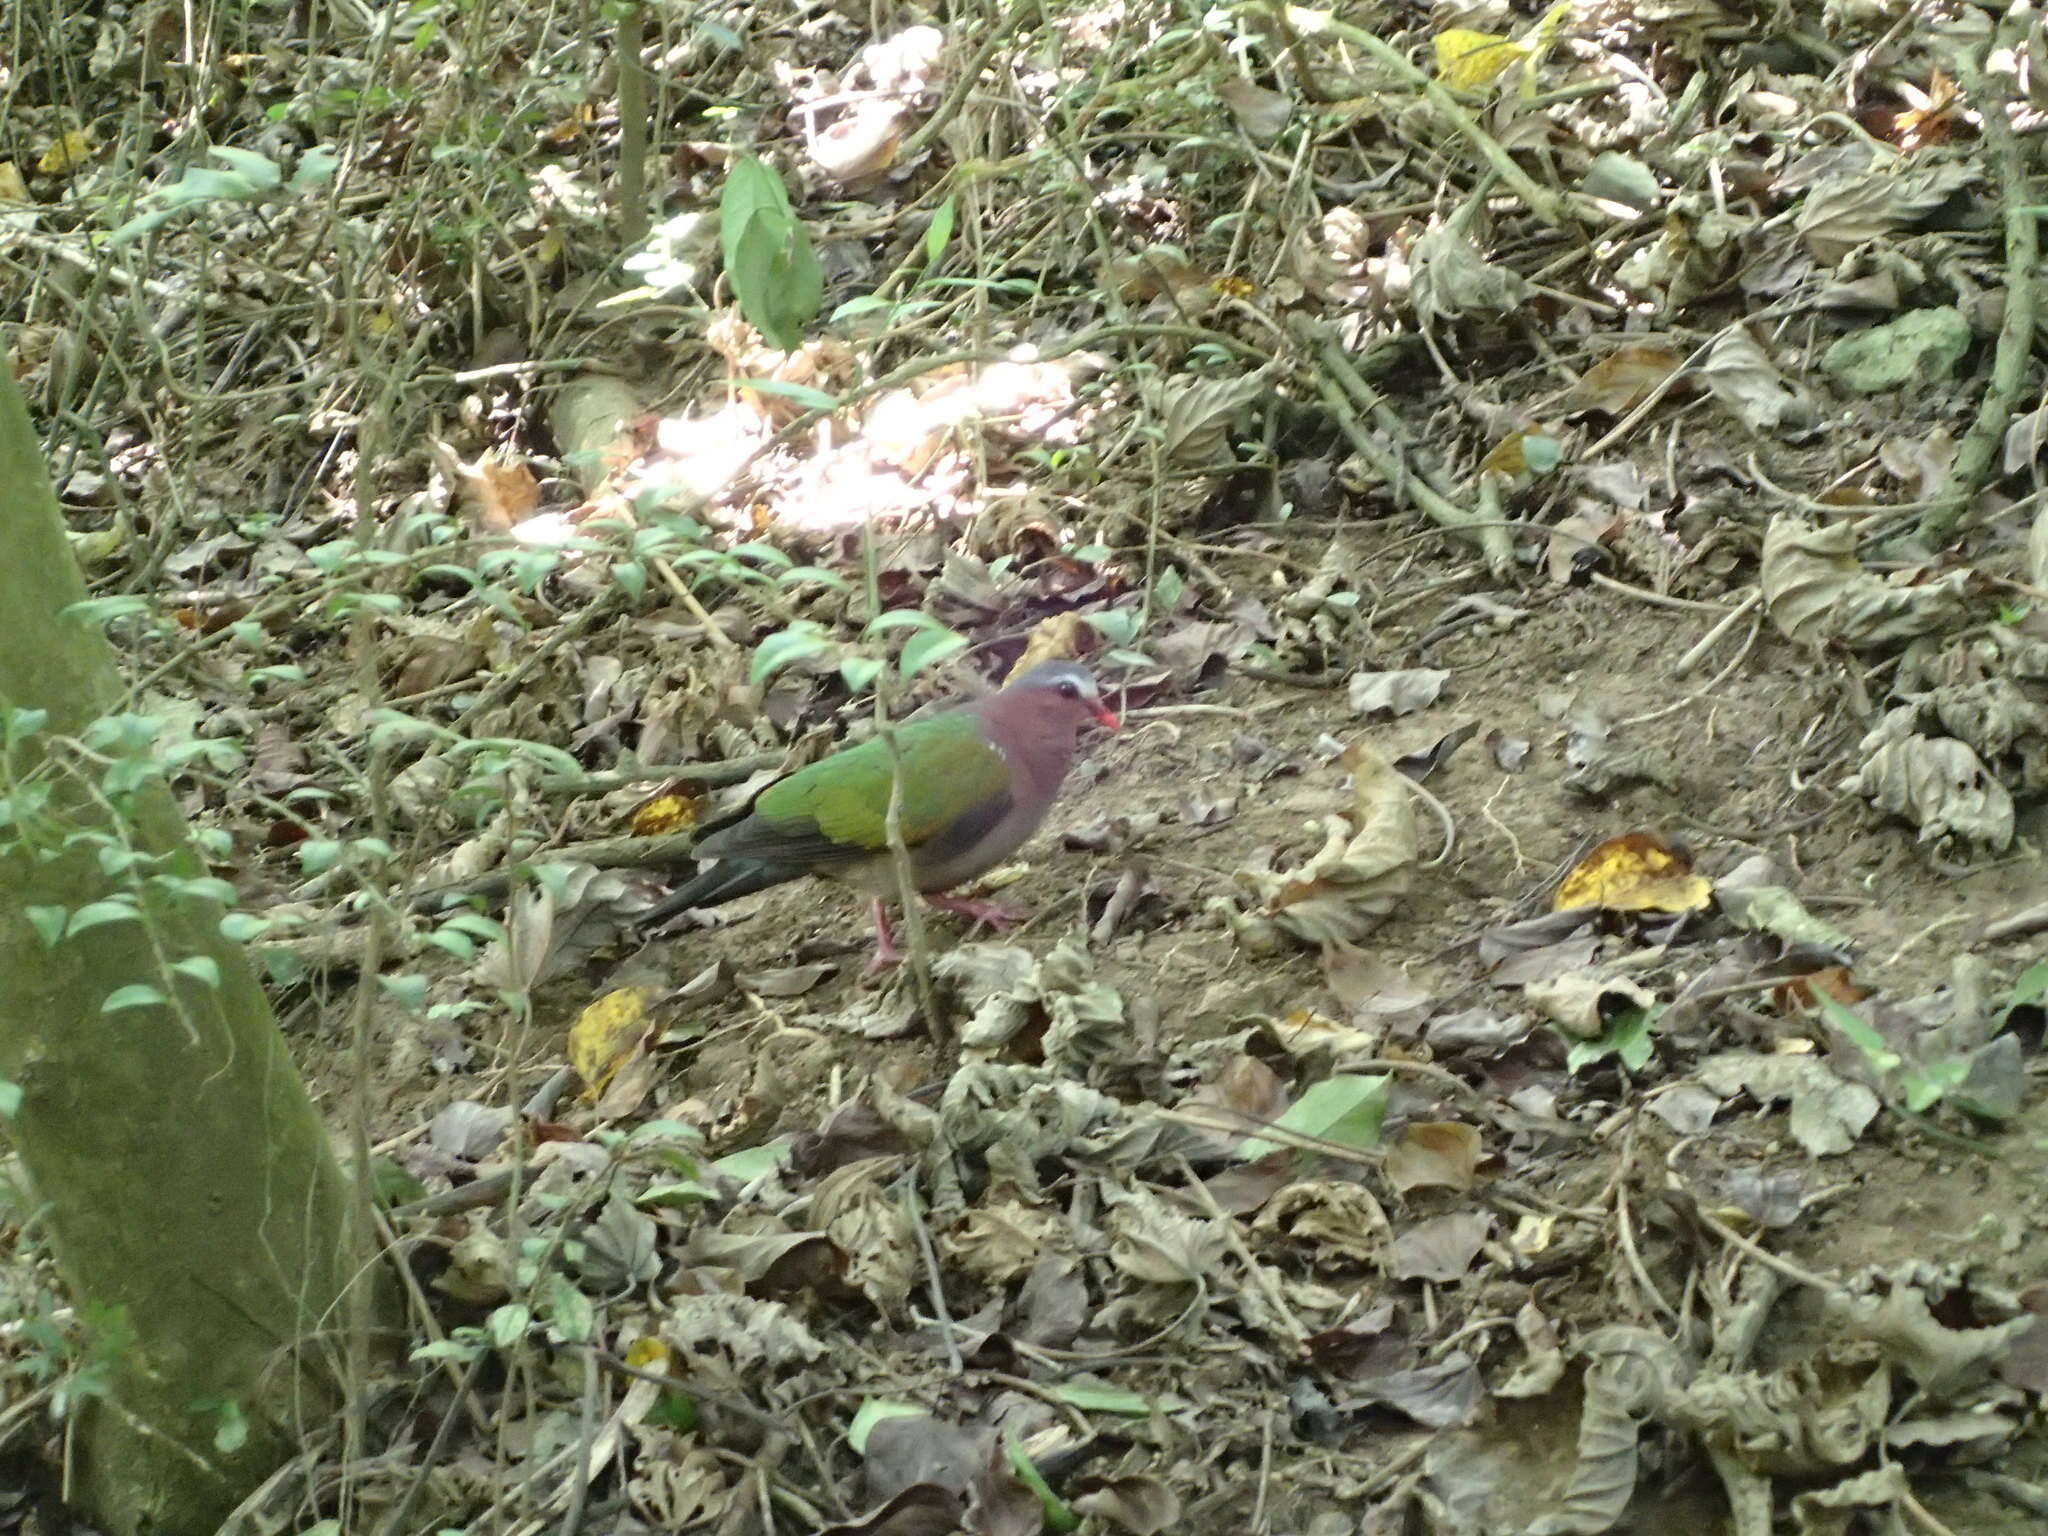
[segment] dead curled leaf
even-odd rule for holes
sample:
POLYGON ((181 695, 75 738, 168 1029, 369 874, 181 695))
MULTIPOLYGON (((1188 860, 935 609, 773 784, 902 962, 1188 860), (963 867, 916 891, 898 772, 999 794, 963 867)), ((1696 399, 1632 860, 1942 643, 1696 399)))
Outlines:
POLYGON ((1654 343, 1634 343, 1618 348, 1586 371, 1571 391, 1568 404, 1574 410, 1599 410, 1619 417, 1642 403, 1680 367, 1684 359, 1674 350, 1654 343))
POLYGON ((1311 945, 1356 942, 1392 912, 1409 891, 1418 853, 1412 805, 1405 781, 1385 756, 1362 740, 1348 748, 1339 760, 1354 776, 1354 799, 1350 816, 1333 815, 1324 819, 1324 846, 1293 871, 1241 870, 1236 880, 1259 904, 1249 914, 1232 907, 1223 913, 1239 942, 1254 953, 1274 953, 1284 936, 1311 945))
POLYGON ((1733 326, 1717 338, 1695 371, 1711 395, 1753 433, 1801 430, 1812 424, 1819 412, 1804 386, 1787 377, 1753 337, 1739 326, 1733 326))
POLYGON ((1253 1224, 1255 1232, 1289 1241, 1309 1251, 1315 1264, 1337 1269, 1378 1264, 1394 1234, 1383 1207, 1362 1184, 1330 1180, 1315 1180, 1293 1183, 1272 1196, 1253 1224))
POLYGON ((1764 1105, 1788 1098, 1792 1104, 1788 1127, 1793 1137, 1813 1157, 1847 1153, 1880 1108, 1876 1094, 1861 1084, 1845 1081, 1812 1057, 1761 1054, 1737 1051, 1718 1054, 1700 1063, 1693 1075, 1713 1091, 1726 1097, 1742 1090, 1764 1105))
POLYGON ((1779 631, 1794 642, 1815 649, 1836 640, 1857 648, 1899 643, 1960 624, 1964 616, 1964 590, 1970 574, 1959 569, 1934 578, 1903 583, 1885 580, 1865 571, 1855 552, 1858 536, 1853 525, 1843 522, 1816 529, 1791 516, 1774 516, 1765 532, 1759 580, 1768 617, 1779 631))
POLYGON ((1952 737, 1924 735, 1916 729, 1917 710, 1909 706, 1891 710, 1858 746, 1862 767, 1842 782, 1842 788, 1862 795, 1885 812, 1915 823, 1922 843, 1956 836, 2000 853, 2011 844, 2015 831, 2015 808, 2011 793, 1968 744, 1952 737))

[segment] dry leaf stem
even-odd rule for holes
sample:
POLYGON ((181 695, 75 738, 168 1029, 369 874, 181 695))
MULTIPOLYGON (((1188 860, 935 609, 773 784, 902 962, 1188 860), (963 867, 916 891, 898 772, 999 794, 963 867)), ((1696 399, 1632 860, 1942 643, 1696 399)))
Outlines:
MULTIPOLYGON (((2035 270, 2039 259, 2038 208, 2031 177, 2017 137, 2006 114, 2006 97, 1986 80, 1978 57, 1965 50, 1957 57, 1962 85, 1977 111, 1990 152, 1988 158, 1998 178, 2006 244, 2005 308, 1990 380, 1973 423, 1957 451, 1949 497, 1922 518, 1918 531, 1927 544, 1938 548, 1948 541, 1963 510, 1998 462, 2008 427, 2026 380, 2036 328, 2035 270)), ((2009 20, 2001 24, 1995 46, 2024 45, 2024 37, 2010 38, 2015 25, 2009 20)))
POLYGON ((1440 525, 1475 538, 1494 577, 1503 579, 1513 568, 1512 524, 1474 515, 1410 468, 1400 422, 1377 390, 1364 380, 1338 342, 1315 334, 1311 323, 1297 318, 1295 332, 1315 356, 1315 383, 1353 449, 1385 480, 1392 495, 1440 525), (1358 414, 1359 407, 1369 413, 1380 436, 1367 431, 1358 414))

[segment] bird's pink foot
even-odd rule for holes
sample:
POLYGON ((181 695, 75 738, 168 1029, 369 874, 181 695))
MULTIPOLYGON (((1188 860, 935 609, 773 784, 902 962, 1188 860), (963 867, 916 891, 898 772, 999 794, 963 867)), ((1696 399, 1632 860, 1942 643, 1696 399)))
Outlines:
POLYGON ((872 901, 871 910, 876 931, 875 950, 866 969, 866 974, 872 976, 892 968, 902 962, 904 954, 897 944, 889 922, 885 905, 880 899, 872 901))
POLYGON ((939 910, 984 924, 998 933, 1006 932, 1023 921, 1023 916, 992 902, 951 897, 943 894, 927 894, 926 901, 939 910))

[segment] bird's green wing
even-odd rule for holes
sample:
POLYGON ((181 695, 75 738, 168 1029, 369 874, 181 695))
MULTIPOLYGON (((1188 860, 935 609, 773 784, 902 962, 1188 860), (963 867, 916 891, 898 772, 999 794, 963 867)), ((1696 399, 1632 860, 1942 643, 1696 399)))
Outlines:
MULTIPOLYGON (((913 848, 967 814, 1004 796, 1010 788, 1009 762, 986 737, 973 715, 948 715, 900 726, 894 733, 902 774, 901 826, 905 844, 913 848)), ((886 820, 891 791, 892 765, 887 746, 879 737, 818 762, 767 788, 753 804, 753 815, 777 828, 814 830, 839 848, 878 852, 887 846, 886 820)))

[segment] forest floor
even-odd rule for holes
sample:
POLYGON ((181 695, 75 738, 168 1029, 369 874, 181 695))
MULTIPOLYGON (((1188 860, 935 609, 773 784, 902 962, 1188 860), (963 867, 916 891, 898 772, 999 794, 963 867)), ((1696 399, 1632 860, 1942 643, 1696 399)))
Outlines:
MULTIPOLYGON (((237 1521, 243 1531, 921 1532, 1450 1533, 2038 1531, 2048 1519, 2048 1111, 2040 1081, 2048 561, 2030 305, 2042 117, 2025 90, 2041 39, 1961 12, 1512 11, 955 7, 937 22, 777 1, 588 17, 412 8, 308 39, 264 11, 201 38, 164 19, 54 15, 11 74, 0 154, 0 306, 79 553, 168 745, 198 734, 238 747, 245 770, 178 780, 188 814, 228 832, 287 1036, 337 1131, 366 1100, 415 1347, 364 1384, 384 1449, 351 1463, 320 1437, 237 1521), (643 932, 694 825, 872 724, 878 683, 897 714, 999 682, 1024 654, 1085 658, 1125 722, 1091 736, 1046 829, 985 886, 1032 919, 998 937, 931 915, 918 964, 869 977, 863 903, 808 881, 643 932), (736 236, 746 152, 784 185, 736 236), (636 240, 615 209, 632 164, 659 221, 636 240), (369 953, 389 954, 361 1053, 355 1013, 369 953)), ((14 1421, 6 1466, 60 1461, 62 1423, 14 1421)), ((33 1238, 13 1229, 12 1297, 46 1283, 33 1238)))

